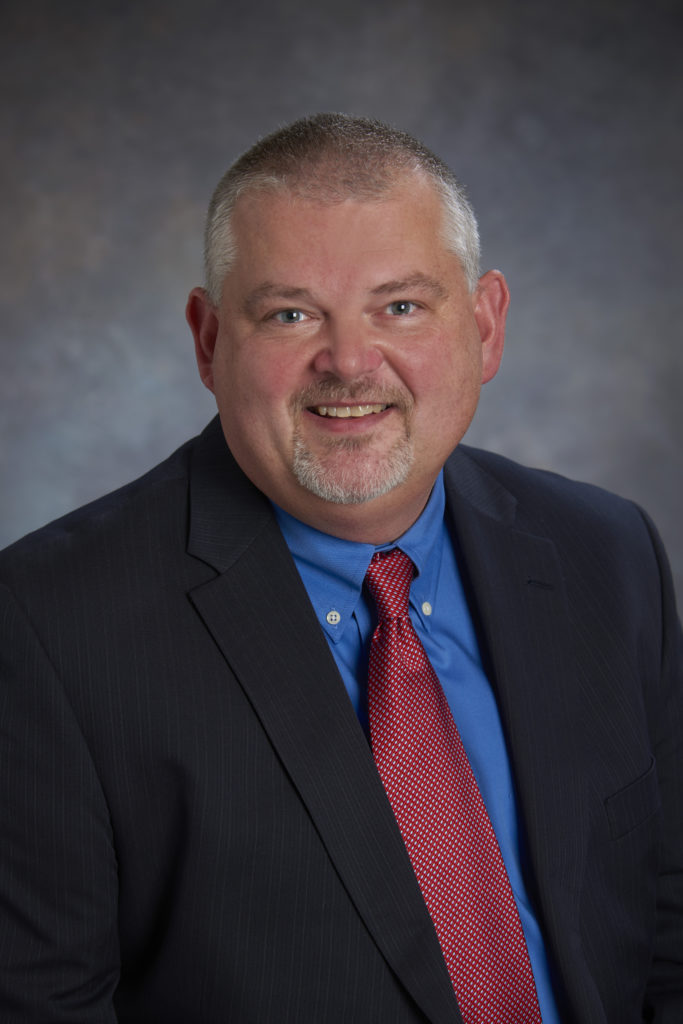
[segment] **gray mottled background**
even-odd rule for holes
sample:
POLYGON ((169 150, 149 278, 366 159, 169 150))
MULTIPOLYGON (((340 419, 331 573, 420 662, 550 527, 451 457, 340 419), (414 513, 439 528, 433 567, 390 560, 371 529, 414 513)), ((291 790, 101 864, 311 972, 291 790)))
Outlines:
POLYGON ((339 3, 127 2, 9 1, 2 5, 0 48, 3 207, 0 351, 0 542, 6 542, 139 473, 203 426, 214 410, 197 377, 183 311, 187 290, 200 279, 201 226, 210 191, 227 164, 259 135, 303 113, 332 108, 380 117, 419 135, 445 158, 468 184, 483 230, 485 265, 504 269, 513 293, 507 352, 499 377, 488 385, 469 439, 524 461, 605 485, 646 505, 660 526, 683 594, 682 468, 682 169, 681 4, 676 0, 575 0, 570 5, 541 0, 405 0, 339 3))

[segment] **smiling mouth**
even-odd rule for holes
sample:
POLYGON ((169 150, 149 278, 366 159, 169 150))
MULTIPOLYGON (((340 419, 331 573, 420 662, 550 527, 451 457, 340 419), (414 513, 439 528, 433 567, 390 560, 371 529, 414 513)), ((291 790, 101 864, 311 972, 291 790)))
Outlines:
POLYGON ((310 407, 310 411, 319 416, 325 417, 342 418, 357 418, 380 413, 390 407, 386 404, 358 404, 356 405, 342 405, 333 406, 319 405, 310 407))

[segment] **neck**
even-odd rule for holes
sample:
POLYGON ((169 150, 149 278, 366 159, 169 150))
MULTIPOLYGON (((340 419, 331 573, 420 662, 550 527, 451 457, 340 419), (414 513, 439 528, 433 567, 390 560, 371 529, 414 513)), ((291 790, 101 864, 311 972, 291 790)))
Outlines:
POLYGON ((399 501, 391 493, 368 502, 345 505, 337 504, 317 498, 309 494, 305 502, 284 503, 273 497, 289 514, 319 531, 345 540, 378 546, 393 542, 407 531, 419 517, 424 509, 431 493, 432 482, 428 490, 410 498, 404 495, 399 501))

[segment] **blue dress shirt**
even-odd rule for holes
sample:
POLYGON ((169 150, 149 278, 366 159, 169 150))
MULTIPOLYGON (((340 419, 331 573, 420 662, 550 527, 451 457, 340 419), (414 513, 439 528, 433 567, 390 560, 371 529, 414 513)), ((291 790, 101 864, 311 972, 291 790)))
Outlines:
POLYGON ((483 666, 452 543, 444 520, 445 496, 442 473, 421 516, 398 540, 380 547, 348 541, 319 532, 274 506, 276 516, 363 728, 368 733, 366 690, 369 643, 376 624, 375 606, 363 588, 364 577, 374 551, 399 547, 412 559, 417 571, 410 590, 410 615, 415 628, 440 681, 479 786, 503 856, 527 942, 544 1024, 561 1024, 551 988, 549 963, 538 922, 526 890, 522 867, 523 855, 513 780, 497 703, 483 666))

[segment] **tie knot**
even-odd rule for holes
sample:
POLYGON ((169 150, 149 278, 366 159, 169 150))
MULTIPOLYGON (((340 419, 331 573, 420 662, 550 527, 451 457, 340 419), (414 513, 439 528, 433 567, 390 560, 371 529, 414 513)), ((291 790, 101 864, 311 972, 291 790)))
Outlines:
POLYGON ((375 602, 380 620, 408 615, 410 585, 414 574, 414 565, 410 558, 397 547, 387 553, 379 552, 374 554, 366 574, 365 579, 368 589, 375 602))

